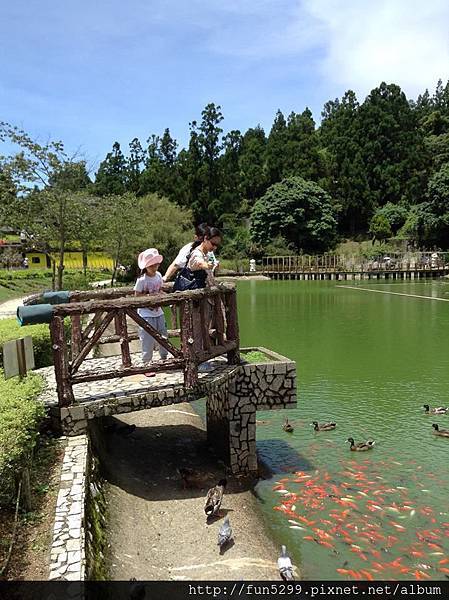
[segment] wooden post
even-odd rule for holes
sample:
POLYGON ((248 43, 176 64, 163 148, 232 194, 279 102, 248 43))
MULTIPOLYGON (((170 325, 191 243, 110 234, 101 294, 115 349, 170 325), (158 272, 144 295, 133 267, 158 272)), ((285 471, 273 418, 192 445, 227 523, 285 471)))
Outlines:
POLYGON ((77 314, 71 315, 71 359, 73 360, 79 354, 81 347, 81 315, 77 314))
POLYGON ((23 508, 28 512, 32 510, 32 497, 30 479, 30 474, 29 469, 26 465, 22 472, 22 500, 23 508))
POLYGON ((19 379, 21 380, 27 375, 26 363, 25 346, 23 337, 16 340, 17 353, 19 373, 19 379))
POLYGON ((223 306, 222 299, 221 295, 217 295, 214 299, 214 313, 213 322, 216 332, 217 345, 223 345, 224 339, 224 333, 225 329, 223 315, 223 306))
POLYGON ((171 329, 177 329, 179 328, 178 319, 177 305, 175 304, 170 306, 171 316, 171 329))
POLYGON ((182 303, 181 308, 181 346, 184 358, 184 384, 187 389, 192 389, 198 384, 198 373, 194 350, 193 314, 193 301, 189 300, 182 303))
POLYGON ((126 313, 124 309, 120 309, 115 317, 115 321, 116 331, 120 338, 120 342, 122 359, 122 367, 130 367, 132 363, 130 353, 128 334, 127 328, 126 313))
POLYGON ((228 363, 231 364, 240 364, 239 341, 238 315, 237 308, 236 290, 233 290, 226 295, 227 301, 227 330, 226 332, 227 342, 234 341, 238 342, 236 348, 227 353, 228 363))
POLYGON ((55 315, 52 319, 50 324, 55 374, 57 389, 58 399, 60 407, 69 406, 74 400, 73 392, 68 369, 68 362, 64 328, 64 321, 63 317, 55 315))
POLYGON ((200 299, 199 305, 200 321, 201 334, 202 342, 202 349, 207 351, 211 349, 210 332, 209 334, 210 316, 211 312, 208 305, 208 298, 200 299))

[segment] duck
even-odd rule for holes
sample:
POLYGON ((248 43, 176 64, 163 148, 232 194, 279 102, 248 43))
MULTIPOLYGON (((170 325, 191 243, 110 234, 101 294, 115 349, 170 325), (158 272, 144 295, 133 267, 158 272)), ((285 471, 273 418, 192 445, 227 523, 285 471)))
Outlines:
POLYGON ((335 422, 331 422, 320 424, 316 421, 314 421, 310 424, 314 426, 314 430, 317 431, 328 431, 332 430, 336 428, 336 424, 335 422))
POLYGON ((449 430, 443 429, 439 429, 439 428, 438 424, 433 424, 432 427, 434 428, 434 432, 433 433, 442 437, 448 437, 449 439, 449 430))
POLYGON ((445 414, 447 413, 449 409, 446 407, 441 407, 443 406, 437 407, 432 408, 427 404, 422 407, 425 408, 425 413, 428 414, 445 414))
POLYGON ((185 467, 178 467, 177 470, 181 478, 183 485, 183 489, 190 488, 200 488, 205 487, 205 481, 213 476, 209 473, 202 473, 191 468, 185 467))
POLYGON ((286 418, 284 423, 282 427, 283 430, 289 433, 292 433, 294 430, 293 426, 289 423, 287 418, 286 418))
POLYGON ((368 440, 367 442, 360 442, 356 444, 355 445, 354 439, 351 437, 346 440, 350 443, 350 450, 353 451, 366 451, 372 449, 375 443, 376 442, 372 440, 368 440))
POLYGON ((212 517, 217 514, 220 508, 227 483, 227 479, 221 479, 216 486, 208 490, 205 502, 204 509, 207 519, 212 517))
POLYGON ((277 563, 278 565, 278 569, 282 579, 285 581, 290 581, 294 580, 293 570, 293 566, 290 558, 287 554, 286 546, 282 544, 281 549, 281 554, 278 559, 277 563))

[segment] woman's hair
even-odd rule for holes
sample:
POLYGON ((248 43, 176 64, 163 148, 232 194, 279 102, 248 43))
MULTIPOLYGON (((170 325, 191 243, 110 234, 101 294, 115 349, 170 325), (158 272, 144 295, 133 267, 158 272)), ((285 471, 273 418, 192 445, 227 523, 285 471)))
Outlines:
POLYGON ((201 244, 205 239, 209 240, 214 237, 221 237, 221 232, 218 228, 207 225, 203 223, 197 226, 196 231, 201 227, 201 239, 197 240, 193 242, 191 248, 191 252, 201 244))
POLYGON ((206 230, 208 227, 207 223, 200 223, 195 226, 195 233, 197 237, 203 239, 206 231, 206 230))
POLYGON ((209 239, 209 240, 214 237, 222 237, 221 231, 217 228, 215 227, 207 226, 204 236, 205 239, 209 239))

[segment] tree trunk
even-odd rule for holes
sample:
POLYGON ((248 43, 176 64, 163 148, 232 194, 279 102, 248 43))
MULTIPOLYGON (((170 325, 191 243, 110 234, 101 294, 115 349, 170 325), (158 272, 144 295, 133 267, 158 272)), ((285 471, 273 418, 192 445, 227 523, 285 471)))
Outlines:
POLYGON ((65 240, 64 215, 65 206, 61 199, 60 204, 60 225, 59 248, 59 262, 57 270, 58 274, 57 283, 57 289, 62 291, 63 287, 63 278, 64 264, 65 244, 65 240))
POLYGON ((85 278, 87 274, 88 259, 87 250, 84 246, 82 249, 82 254, 83 272, 85 278))
POLYGON ((114 266, 112 275, 111 280, 111 288, 114 287, 115 278, 117 273, 119 262, 121 247, 121 240, 118 245, 116 254, 114 262, 114 266))

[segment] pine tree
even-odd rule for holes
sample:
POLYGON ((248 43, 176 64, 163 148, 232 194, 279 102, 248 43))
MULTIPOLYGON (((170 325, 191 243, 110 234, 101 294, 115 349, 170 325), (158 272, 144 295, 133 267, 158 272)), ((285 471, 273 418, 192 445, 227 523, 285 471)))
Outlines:
POLYGON ((101 163, 95 179, 94 188, 95 195, 101 195, 122 194, 126 191, 128 178, 129 177, 127 161, 121 151, 120 144, 115 141, 111 152, 107 154, 105 160, 101 163))
POLYGON ((267 142, 263 128, 258 125, 257 127, 248 129, 244 135, 242 141, 242 147, 239 162, 241 181, 240 185, 241 189, 241 194, 246 203, 249 211, 256 200, 264 194, 268 187, 268 179, 265 164, 265 154, 267 142))
POLYGON ((318 137, 315 130, 315 123, 310 110, 306 108, 301 115, 293 112, 289 115, 286 132, 286 141, 284 153, 284 163, 283 176, 299 176, 307 180, 317 181, 320 176, 320 158, 318 137))
POLYGON ((326 149, 329 163, 329 185, 328 190, 341 207, 341 212, 339 222, 340 231, 354 236, 358 233, 367 231, 370 218, 373 211, 365 165, 362 156, 362 149, 360 143, 360 128, 358 116, 359 106, 356 96, 353 91, 348 90, 341 100, 336 99, 325 104, 322 114, 322 122, 320 130, 321 145, 326 149))
POLYGON ((285 173, 285 154, 287 138, 287 124, 284 116, 282 112, 278 109, 267 141, 266 150, 266 164, 269 186, 281 180, 285 173))
POLYGON ((372 90, 359 110, 360 134, 363 161, 365 165, 372 201, 375 206, 382 206, 388 202, 396 204, 401 201, 411 204, 416 203, 424 192, 426 182, 424 177, 425 159, 425 151, 422 134, 419 129, 416 115, 398 85, 382 83, 379 87, 372 90))

